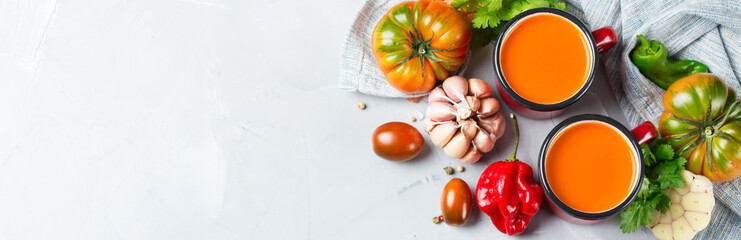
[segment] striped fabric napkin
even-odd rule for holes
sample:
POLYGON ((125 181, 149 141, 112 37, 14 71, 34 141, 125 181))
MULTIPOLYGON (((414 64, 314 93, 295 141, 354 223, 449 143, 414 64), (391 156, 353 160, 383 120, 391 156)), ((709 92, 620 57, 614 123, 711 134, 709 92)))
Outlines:
MULTIPOLYGON (((730 86, 741 92, 741 0, 694 0, 565 0, 568 11, 583 20, 589 28, 596 29, 603 26, 612 26, 618 32, 619 44, 600 57, 612 90, 630 125, 635 126, 644 121, 649 120, 655 123, 663 109, 661 102, 664 91, 648 81, 629 60, 629 53, 636 45, 636 35, 640 33, 649 38, 663 43, 671 56, 682 59, 691 59, 705 63, 712 73, 723 79, 730 86)), ((415 97, 400 92, 389 85, 378 68, 370 48, 370 35, 375 25, 388 10, 403 0, 367 0, 359 12, 344 42, 341 61, 339 85, 340 89, 384 97, 415 97)), ((732 181, 714 183, 714 192, 717 200, 710 225, 695 238, 702 239, 741 239, 741 178, 732 181)))

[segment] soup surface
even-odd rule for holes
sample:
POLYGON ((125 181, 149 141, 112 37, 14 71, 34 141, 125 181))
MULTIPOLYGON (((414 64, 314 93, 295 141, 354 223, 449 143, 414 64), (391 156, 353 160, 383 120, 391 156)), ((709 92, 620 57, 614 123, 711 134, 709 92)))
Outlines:
POLYGON ((552 142, 546 156, 545 168, 548 182, 557 197, 568 206, 582 212, 595 213, 607 211, 619 205, 630 193, 635 183, 637 169, 636 162, 636 155, 627 139, 614 127, 598 121, 582 121, 568 126, 557 135, 552 142))
POLYGON ((516 93, 531 102, 546 105, 555 104, 568 99, 577 93, 586 82, 592 63, 588 40, 576 25, 563 17, 554 14, 540 13, 525 17, 512 27, 502 44, 500 55, 500 62, 505 80, 516 93))

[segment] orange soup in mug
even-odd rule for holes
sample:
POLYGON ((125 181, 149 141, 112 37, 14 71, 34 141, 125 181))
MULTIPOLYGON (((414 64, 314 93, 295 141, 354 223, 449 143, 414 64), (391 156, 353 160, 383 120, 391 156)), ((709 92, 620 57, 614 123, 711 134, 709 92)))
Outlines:
POLYGON ((525 99, 537 104, 548 105, 562 102, 574 96, 585 84, 591 72, 592 55, 587 35, 578 28, 576 24, 559 15, 548 13, 536 13, 522 19, 513 26, 505 36, 501 49, 500 58, 502 71, 505 79, 514 92, 525 99))
POLYGON ((573 217, 590 220, 603 219, 613 215, 621 211, 629 205, 635 197, 642 181, 643 162, 638 143, 627 129, 613 119, 598 115, 590 115, 586 114, 569 118, 557 126, 549 135, 544 143, 539 161, 541 176, 541 182, 546 196, 554 206, 573 217))
POLYGON ((617 43, 617 35, 612 27, 604 27, 591 32, 579 19, 565 11, 553 8, 536 8, 522 12, 505 24, 496 42, 493 59, 497 86, 503 101, 516 112, 526 117, 536 119, 548 119, 560 114, 584 95, 592 84, 597 67, 598 54, 608 50, 617 43))

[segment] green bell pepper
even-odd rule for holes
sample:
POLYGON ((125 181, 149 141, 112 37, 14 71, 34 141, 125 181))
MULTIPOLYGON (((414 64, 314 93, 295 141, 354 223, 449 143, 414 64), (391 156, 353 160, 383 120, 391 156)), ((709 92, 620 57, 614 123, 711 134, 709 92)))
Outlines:
POLYGON ((691 60, 687 60, 675 61, 667 58, 667 51, 661 42, 647 40, 642 34, 636 35, 641 43, 631 52, 631 60, 644 76, 663 89, 667 89, 671 84, 680 79, 695 73, 704 73, 708 72, 707 66, 697 61, 691 60))

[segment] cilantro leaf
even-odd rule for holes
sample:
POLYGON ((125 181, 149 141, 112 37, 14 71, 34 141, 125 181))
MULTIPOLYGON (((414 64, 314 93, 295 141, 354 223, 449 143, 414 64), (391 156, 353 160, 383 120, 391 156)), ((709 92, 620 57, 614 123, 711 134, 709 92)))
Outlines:
POLYGON ((650 194, 650 190, 649 186, 651 185, 650 182, 650 180, 646 177, 644 175, 643 179, 643 183, 640 186, 639 192, 638 193, 638 197, 646 197, 650 194))
POLYGON ((484 2, 482 5, 483 8, 486 8, 486 12, 490 12, 494 13, 498 11, 502 8, 502 0, 491 0, 484 2))
MULTIPOLYGON (((653 207, 663 213, 665 213, 669 208, 671 204, 671 199, 666 194, 659 192, 653 196, 652 203, 653 207)), ((644 224, 644 225, 648 225, 652 219, 651 217, 648 224, 644 224)))
POLYGON ((492 28, 498 25, 501 21, 497 16, 483 13, 476 13, 472 15, 475 17, 472 21, 473 27, 476 28, 487 28, 492 27, 492 28))
POLYGON ((654 149, 656 160, 663 161, 672 160, 674 156, 674 151, 671 146, 667 142, 666 144, 662 144, 657 147, 654 149))
POLYGON ((500 17, 504 20, 509 20, 513 18, 517 15, 527 10, 535 8, 545 7, 549 7, 550 3, 545 0, 517 0, 510 2, 510 4, 502 8, 502 11, 500 11, 500 17))
POLYGON ((566 11, 566 8, 565 3, 555 3, 557 4, 553 4, 552 7, 562 10, 566 11))
POLYGON ((674 151, 670 144, 663 140, 658 139, 648 144, 641 145, 641 149, 644 157, 644 164, 647 166, 652 166, 658 162, 671 160, 675 155, 674 151))
POLYGON ((642 154, 643 152, 644 165, 649 166, 655 163, 656 161, 656 159, 654 155, 649 146, 650 145, 645 144, 640 146, 641 148, 642 154))
POLYGON ((672 161, 680 167, 678 168, 684 169, 685 165, 687 162, 685 158, 681 156, 675 155, 675 157, 672 161))
POLYGON ((628 233, 636 231, 641 225, 648 225, 652 220, 652 207, 646 204, 645 203, 645 199, 637 199, 630 205, 620 213, 621 221, 620 220, 621 227, 623 233, 628 233))
MULTIPOLYGON (((659 185, 661 189, 678 188, 683 187, 684 183, 684 179, 682 178, 681 173, 684 163, 680 164, 674 161, 667 161, 659 164, 653 168, 651 174, 656 176, 656 181, 659 185)), ((681 161, 685 159, 680 157, 675 160, 681 161)))
POLYGON ((650 224, 653 219, 653 214, 652 210, 655 209, 663 213, 667 211, 670 206, 671 200, 667 195, 659 191, 652 191, 648 196, 643 195, 639 197, 620 214, 621 219, 620 226, 623 233, 628 233, 633 232, 641 226, 650 224))

